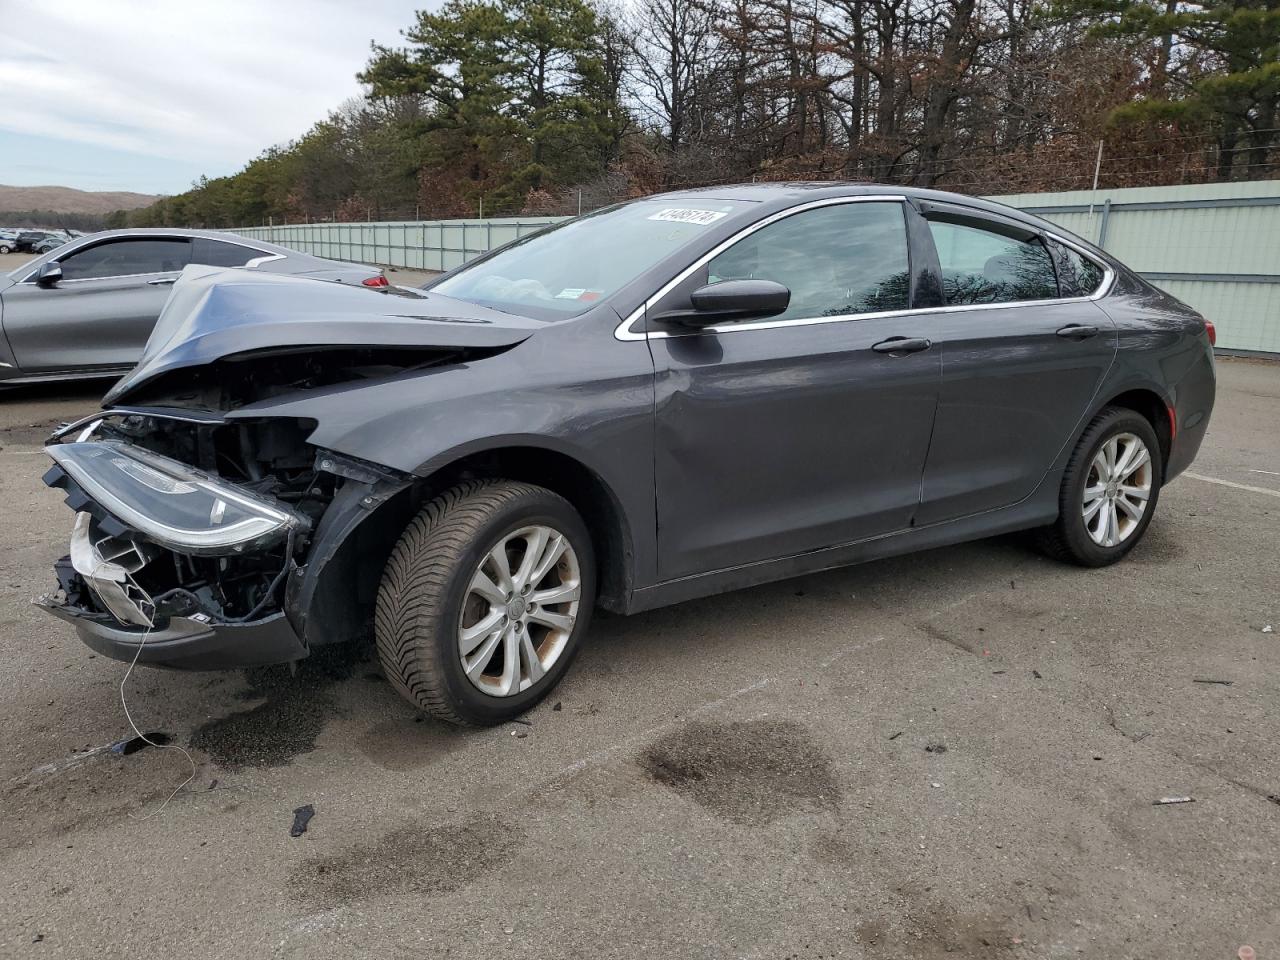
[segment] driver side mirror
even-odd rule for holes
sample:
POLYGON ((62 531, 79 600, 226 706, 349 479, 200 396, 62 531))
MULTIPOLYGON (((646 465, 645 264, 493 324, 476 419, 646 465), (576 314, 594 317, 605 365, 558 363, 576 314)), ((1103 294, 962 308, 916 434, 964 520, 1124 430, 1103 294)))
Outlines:
POLYGON ((706 326, 721 322, 730 322, 774 316, 787 310, 791 294, 787 287, 774 281, 761 279, 730 279, 702 286, 689 295, 694 309, 666 311, 657 315, 653 319, 693 326, 706 326))
POLYGON ((63 279, 63 272, 60 264, 57 260, 47 262, 38 269, 36 277, 36 282, 39 287, 49 288, 54 286, 63 279))

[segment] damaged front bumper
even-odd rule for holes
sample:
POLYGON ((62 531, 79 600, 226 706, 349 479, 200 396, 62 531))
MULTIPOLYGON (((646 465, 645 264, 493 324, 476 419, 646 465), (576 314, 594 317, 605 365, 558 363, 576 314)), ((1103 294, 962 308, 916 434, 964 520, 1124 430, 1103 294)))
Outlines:
POLYGON ((68 501, 77 511, 68 556, 54 564, 60 589, 35 601, 37 605, 75 626, 79 637, 95 652, 117 659, 186 669, 215 669, 297 661, 308 654, 307 648, 280 605, 281 584, 295 567, 294 537, 309 530, 309 519, 286 505, 137 446, 117 441, 91 441, 86 437, 80 442, 46 447, 56 464, 44 477, 48 485, 65 489, 68 501), (247 611, 238 617, 222 611, 218 600, 226 596, 215 575, 201 579, 196 571, 232 570, 270 556, 246 602, 247 611))
POLYGON ((91 649, 104 656, 119 660, 180 669, 213 670, 292 662, 304 658, 308 652, 283 612, 277 612, 255 621, 242 623, 214 623, 203 613, 187 617, 171 616, 153 628, 122 623, 110 614, 70 605, 64 597, 56 594, 38 598, 37 605, 74 626, 80 639, 91 649))
POLYGON ((366 530, 378 542, 402 528, 413 505, 413 476, 306 444, 306 423, 276 418, 247 425, 176 410, 132 408, 112 410, 60 430, 45 449, 56 463, 43 477, 76 513, 69 554, 54 565, 59 589, 35 602, 75 627, 82 640, 98 653, 118 659, 186 669, 220 669, 300 661, 317 646, 367 637, 381 569, 365 556, 366 530), (395 510, 381 509, 396 497, 395 510))

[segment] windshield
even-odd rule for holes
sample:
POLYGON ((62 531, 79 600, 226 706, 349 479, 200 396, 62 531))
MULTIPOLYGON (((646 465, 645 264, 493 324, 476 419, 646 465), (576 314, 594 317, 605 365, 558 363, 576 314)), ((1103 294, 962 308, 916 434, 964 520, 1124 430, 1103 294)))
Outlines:
POLYGON ((582 313, 730 215, 752 204, 742 201, 688 200, 636 201, 577 218, 515 242, 428 288, 433 292, 511 312, 530 314, 540 319, 557 319, 582 313))

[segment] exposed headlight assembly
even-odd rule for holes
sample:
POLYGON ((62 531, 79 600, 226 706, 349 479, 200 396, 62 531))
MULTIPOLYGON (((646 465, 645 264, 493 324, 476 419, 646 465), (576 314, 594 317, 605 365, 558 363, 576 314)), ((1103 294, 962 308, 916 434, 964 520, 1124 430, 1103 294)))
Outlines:
POLYGON ((184 464, 130 444, 112 440, 81 442, 49 445, 45 450, 86 495, 122 523, 174 552, 201 555, 221 555, 265 547, 285 537, 291 531, 308 527, 306 518, 278 502, 251 493, 229 483, 208 476, 184 464))

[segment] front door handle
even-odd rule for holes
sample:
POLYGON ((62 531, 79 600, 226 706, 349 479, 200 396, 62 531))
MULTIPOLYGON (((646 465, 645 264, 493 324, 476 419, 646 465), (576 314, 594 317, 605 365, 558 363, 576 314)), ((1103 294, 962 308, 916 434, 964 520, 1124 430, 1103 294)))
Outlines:
POLYGON ((169 277, 167 278, 159 278, 147 281, 147 284, 156 286, 165 285, 170 285, 175 283, 178 277, 169 277))
POLYGON ((1083 340, 1097 335, 1100 332, 1096 326, 1090 325, 1069 324, 1055 331, 1059 337, 1075 340, 1083 340))
POLYGON ((923 338, 916 338, 894 337, 873 345, 872 349, 877 352, 895 355, 914 353, 926 350, 931 346, 931 341, 923 338))

